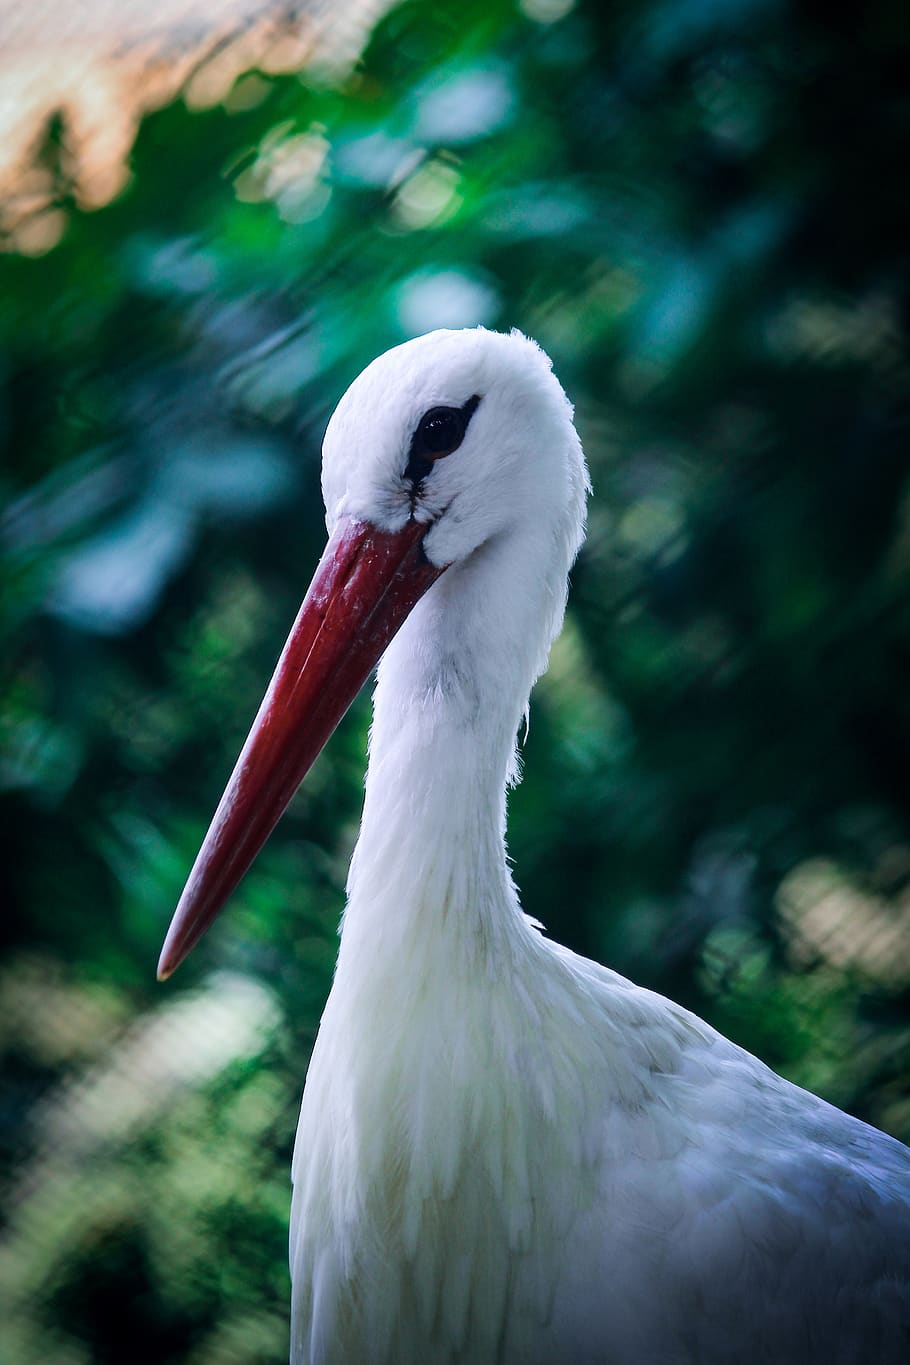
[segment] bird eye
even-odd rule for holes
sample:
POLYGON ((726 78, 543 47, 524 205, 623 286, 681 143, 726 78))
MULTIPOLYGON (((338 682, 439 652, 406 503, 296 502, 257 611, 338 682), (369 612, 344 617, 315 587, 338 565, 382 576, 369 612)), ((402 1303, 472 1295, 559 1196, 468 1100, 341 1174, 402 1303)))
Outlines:
POLYGON ((440 406, 429 409, 422 417, 413 433, 405 477, 416 484, 428 475, 434 462, 450 454, 461 445, 469 422, 480 401, 479 396, 474 395, 461 408, 440 406))
POLYGON ((423 416, 418 426, 416 434, 416 443, 421 453, 441 457, 451 453, 461 442, 465 433, 461 409, 440 407, 431 410, 423 416))

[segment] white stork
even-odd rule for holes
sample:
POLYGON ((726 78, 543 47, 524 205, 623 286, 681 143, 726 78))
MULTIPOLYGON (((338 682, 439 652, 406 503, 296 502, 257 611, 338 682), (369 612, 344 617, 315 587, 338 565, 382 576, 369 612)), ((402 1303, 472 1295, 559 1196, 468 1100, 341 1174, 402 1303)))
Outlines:
POLYGON ((910 1152, 897 1142, 787 1082, 689 1012, 546 939, 521 911, 505 853, 505 789, 515 774, 515 733, 563 616, 568 573, 582 537, 588 478, 570 406, 545 354, 525 336, 476 330, 435 332, 380 355, 346 391, 326 430, 323 484, 330 540, 183 895, 161 957, 160 976, 172 973, 231 892, 380 655, 363 822, 350 874, 337 969, 307 1076, 296 1146, 291 1224, 292 1360, 299 1365, 493 1365, 905 1365, 910 1359, 910 1152))

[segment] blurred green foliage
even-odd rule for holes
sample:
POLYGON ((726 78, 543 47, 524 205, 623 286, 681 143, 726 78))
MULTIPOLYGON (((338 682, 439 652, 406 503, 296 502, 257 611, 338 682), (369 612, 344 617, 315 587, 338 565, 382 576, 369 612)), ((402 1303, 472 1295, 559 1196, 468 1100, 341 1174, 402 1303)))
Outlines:
POLYGON ((611 4, 411 2, 385 17, 349 78, 243 76, 224 105, 194 113, 179 100, 142 122, 127 191, 102 212, 79 212, 66 185, 65 128, 50 129, 43 156, 57 159, 66 233, 49 255, 0 258, 3 597, 2 828, 7 843, 0 994, 5 1075, 0 1160, 7 1209, 0 1235, 0 1282, 9 1362, 273 1362, 285 1358, 287 1176, 299 1091, 332 968, 346 870, 359 812, 369 698, 355 706, 223 918, 170 985, 154 986, 154 962, 170 913, 322 545, 318 452, 326 416, 348 382, 382 348, 438 325, 518 326, 541 341, 574 402, 595 485, 588 543, 575 573, 568 625, 535 696, 523 784, 511 799, 510 843, 525 906, 557 937, 687 1004, 791 1077, 908 1139, 910 1032, 910 470, 908 442, 910 27, 904 5, 642 0, 611 4))

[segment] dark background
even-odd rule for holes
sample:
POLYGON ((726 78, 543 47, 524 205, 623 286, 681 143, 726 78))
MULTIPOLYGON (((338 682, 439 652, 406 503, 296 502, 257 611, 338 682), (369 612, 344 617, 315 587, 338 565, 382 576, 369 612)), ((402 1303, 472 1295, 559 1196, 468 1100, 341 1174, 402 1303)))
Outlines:
POLYGON ((170 914, 323 543, 318 451, 328 413, 357 371, 384 347, 438 325, 518 326, 541 341, 573 401, 595 484, 587 545, 575 571, 567 626, 534 697, 523 784, 511 797, 510 846, 525 907, 558 939, 683 1002, 788 1076, 902 1138, 910 1138, 910 472, 908 426, 910 33, 904 4, 712 3, 426 0, 394 9, 349 75, 242 75, 224 100, 201 112, 179 99, 141 122, 124 192, 97 212, 75 202, 65 117, 45 128, 36 161, 53 182, 51 249, 0 256, 0 440, 2 444, 2 913, 0 1167, 5 1206, 0 1236, 5 1362, 275 1363, 286 1357, 288 1166, 307 1058, 331 976, 345 876, 361 805, 368 695, 354 707, 222 919, 171 983, 157 987, 153 969, 170 914))

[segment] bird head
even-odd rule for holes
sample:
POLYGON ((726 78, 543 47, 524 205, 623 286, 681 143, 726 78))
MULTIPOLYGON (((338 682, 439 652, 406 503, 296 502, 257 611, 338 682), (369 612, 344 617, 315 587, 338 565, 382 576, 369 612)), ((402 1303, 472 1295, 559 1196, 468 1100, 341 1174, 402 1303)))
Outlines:
MULTIPOLYGON (((323 485, 329 541, 175 912, 159 962, 159 978, 170 975, 205 931, 251 863, 325 743, 407 616, 444 573, 456 578, 487 547, 530 539, 534 572, 548 587, 546 646, 564 605, 566 573, 582 536, 587 475, 569 403, 540 347, 519 333, 501 334, 479 329, 435 332, 400 345, 375 359, 348 388, 329 422, 324 442, 323 485)), ((517 605, 523 585, 513 584, 517 605)))
POLYGON ((481 545, 514 526, 546 528, 564 521, 567 540, 580 535, 585 476, 569 403, 541 347, 517 331, 506 334, 479 329, 439 330, 397 346, 378 357, 353 382, 340 401, 327 427, 324 444, 322 485, 329 531, 345 516, 394 532, 411 518, 427 527, 422 549, 429 560, 442 568, 463 561, 481 545))

